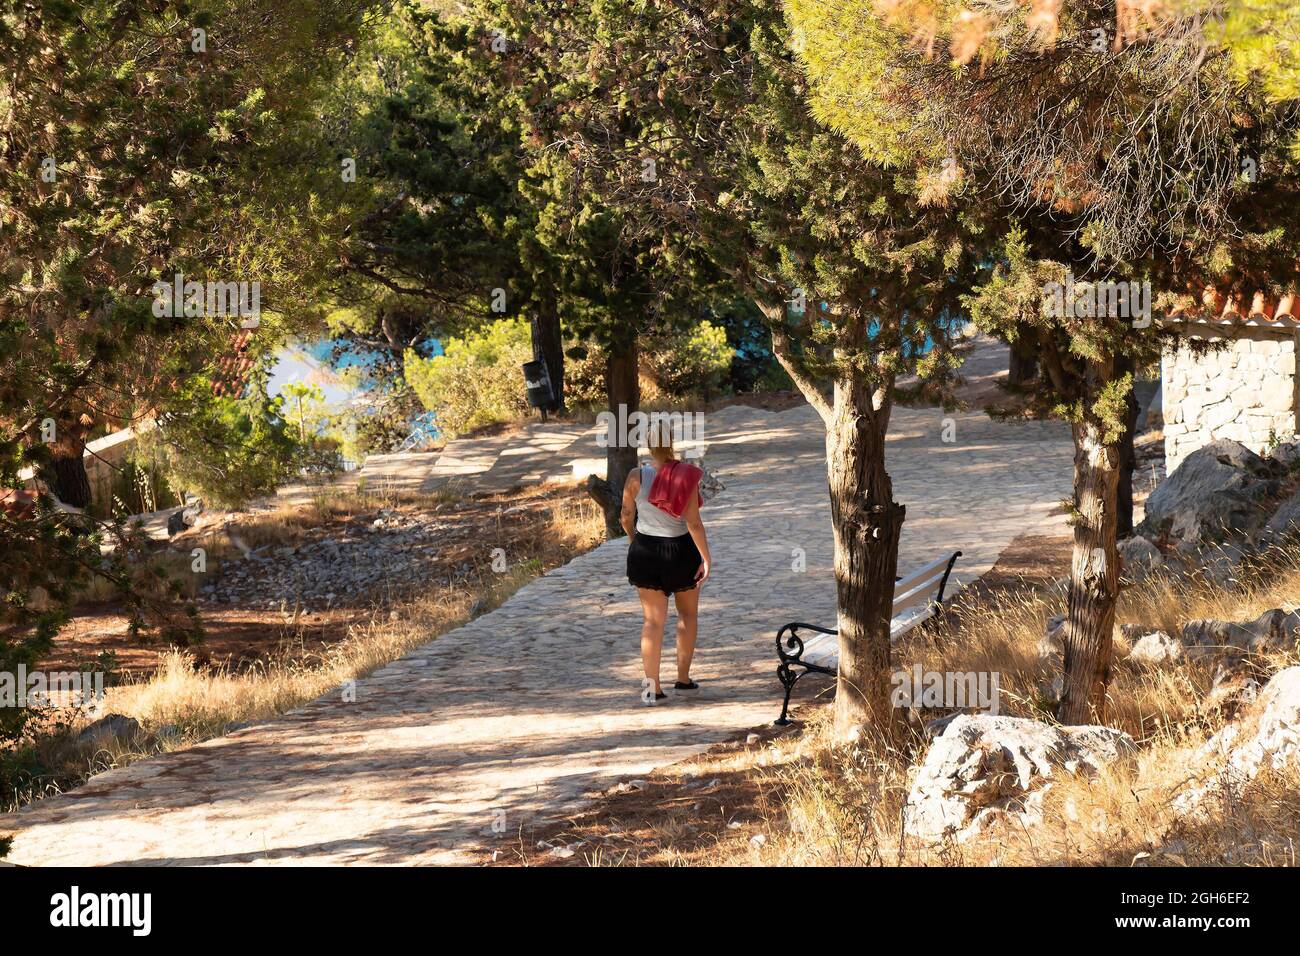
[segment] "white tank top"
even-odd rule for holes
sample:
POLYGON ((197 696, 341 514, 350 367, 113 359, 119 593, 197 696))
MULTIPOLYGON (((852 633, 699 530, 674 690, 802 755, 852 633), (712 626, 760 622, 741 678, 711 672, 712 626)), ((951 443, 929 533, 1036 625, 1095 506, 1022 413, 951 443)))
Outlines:
POLYGON ((685 517, 676 518, 649 502, 650 489, 658 470, 652 465, 640 466, 640 486, 636 497, 637 508, 636 531, 642 534, 659 537, 679 537, 689 533, 685 517))

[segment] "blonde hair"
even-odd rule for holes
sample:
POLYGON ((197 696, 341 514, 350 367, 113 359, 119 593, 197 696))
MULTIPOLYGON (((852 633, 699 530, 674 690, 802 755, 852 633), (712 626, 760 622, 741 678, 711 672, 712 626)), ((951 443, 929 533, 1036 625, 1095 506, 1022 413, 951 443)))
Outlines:
POLYGON ((673 423, 669 417, 652 416, 646 432, 646 443, 651 456, 657 461, 666 461, 675 458, 674 445, 674 428, 673 423))

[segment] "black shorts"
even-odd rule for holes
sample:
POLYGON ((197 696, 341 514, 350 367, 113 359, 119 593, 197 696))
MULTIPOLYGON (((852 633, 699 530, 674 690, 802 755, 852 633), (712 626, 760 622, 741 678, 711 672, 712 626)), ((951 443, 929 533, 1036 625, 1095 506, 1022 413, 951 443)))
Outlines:
POLYGON ((629 582, 636 587, 658 590, 668 594, 694 589, 696 585, 695 577, 702 563, 702 558, 690 534, 674 537, 662 537, 636 533, 630 542, 627 559, 627 573, 629 582))

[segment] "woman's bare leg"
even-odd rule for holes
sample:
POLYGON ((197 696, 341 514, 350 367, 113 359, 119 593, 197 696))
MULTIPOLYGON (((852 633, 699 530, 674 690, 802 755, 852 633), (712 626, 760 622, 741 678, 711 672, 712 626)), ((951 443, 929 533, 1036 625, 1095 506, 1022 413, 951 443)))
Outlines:
POLYGON ((695 650, 698 626, 698 611, 700 592, 698 587, 690 590, 677 592, 674 596, 677 614, 676 640, 677 680, 682 683, 690 683, 690 669, 695 650))
POLYGON ((637 588, 644 614, 644 621, 641 636, 641 651, 645 676, 653 683, 655 694, 663 693, 660 682, 660 662, 663 638, 667 612, 667 595, 663 592, 651 589, 637 588))

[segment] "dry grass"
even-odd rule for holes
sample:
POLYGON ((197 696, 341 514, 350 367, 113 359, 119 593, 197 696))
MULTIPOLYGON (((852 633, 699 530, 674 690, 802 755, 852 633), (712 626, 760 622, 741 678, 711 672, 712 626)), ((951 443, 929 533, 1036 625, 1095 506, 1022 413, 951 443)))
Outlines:
POLYGON ((1202 735, 1172 736, 1149 742, 1132 762, 1116 763, 1094 778, 1063 776, 1055 782, 1044 800, 1042 821, 1031 827, 1006 825, 968 842, 925 846, 902 836, 902 812, 910 782, 906 756, 869 747, 830 747, 821 732, 809 743, 813 755, 788 767, 780 784, 784 791, 778 812, 767 816, 761 827, 771 836, 761 849, 739 844, 714 862, 763 865, 1134 866, 1295 865, 1300 839, 1300 768, 1262 776, 1201 819, 1175 813, 1170 801, 1186 782, 1191 751, 1202 735))
POLYGON ((158 671, 149 680, 112 689, 108 695, 108 709, 137 718, 145 728, 172 727, 186 743, 218 734, 231 724, 260 720, 288 711, 352 679, 360 678, 431 639, 466 622, 471 616, 471 608, 485 614, 538 574, 540 566, 528 562, 454 593, 435 592, 403 606, 375 614, 368 622, 352 628, 346 640, 308 653, 287 652, 258 667, 236 673, 224 667, 213 670, 196 668, 188 655, 169 653, 158 671))
MULTIPOLYGON (((1300 835, 1300 768, 1262 776, 1208 816, 1193 819, 1174 812, 1170 799, 1185 786, 1194 749, 1222 725, 1222 717, 1199 713, 1217 662, 1193 661, 1175 667, 1147 668, 1126 661, 1121 645, 1112 681, 1108 722, 1132 735, 1140 746, 1135 759, 1114 764, 1095 777, 1061 777, 1043 803, 1043 820, 1030 829, 1005 826, 966 843, 924 847, 902 834, 902 813, 914 771, 928 744, 918 725, 900 741, 863 740, 851 747, 830 744, 829 708, 805 702, 799 710, 804 726, 791 733, 764 732, 755 743, 734 742, 650 775, 646 791, 610 796, 558 827, 523 835, 497 862, 611 866, 644 865, 1139 865, 1295 865, 1300 835), (555 860, 535 845, 539 832, 550 846, 575 846, 574 856, 555 860)), ((197 673, 177 658, 147 682, 115 690, 112 708, 135 716, 151 729, 173 726, 178 732, 154 746, 166 750, 220 732, 231 723, 272 716, 380 665, 466 618, 471 594, 430 596, 357 630, 347 641, 314 657, 290 657, 253 674, 197 673)), ((1019 588, 960 602, 946 618, 917 631, 897 652, 900 666, 919 662, 927 671, 999 673, 1004 714, 1050 721, 1050 709, 1039 688, 1051 674, 1037 654, 1046 619, 1063 611, 1063 595, 1043 588, 1019 588)), ((1201 573, 1156 576, 1122 594, 1117 621, 1178 633, 1185 622, 1199 618, 1249 620, 1274 607, 1294 608, 1300 592, 1300 549, 1274 552, 1227 589, 1201 573)), ((571 513, 557 512, 555 535, 573 546, 600 538, 600 513, 577 501, 571 513)), ((130 749, 83 757, 94 770, 135 759, 130 749)), ((1265 674, 1300 662, 1294 651, 1257 660, 1253 665, 1265 674)), ((498 603, 523 580, 498 582, 486 600, 498 603)))
POLYGON ((231 532, 245 545, 255 551, 268 546, 283 546, 300 543, 312 530, 337 521, 380 510, 406 508, 432 510, 441 505, 455 503, 461 499, 458 493, 448 490, 427 493, 394 489, 390 484, 358 482, 355 486, 324 486, 307 501, 286 500, 275 502, 273 507, 222 520, 221 526, 205 526, 181 536, 187 545, 210 547, 209 555, 219 558, 235 550, 230 539, 231 532))

